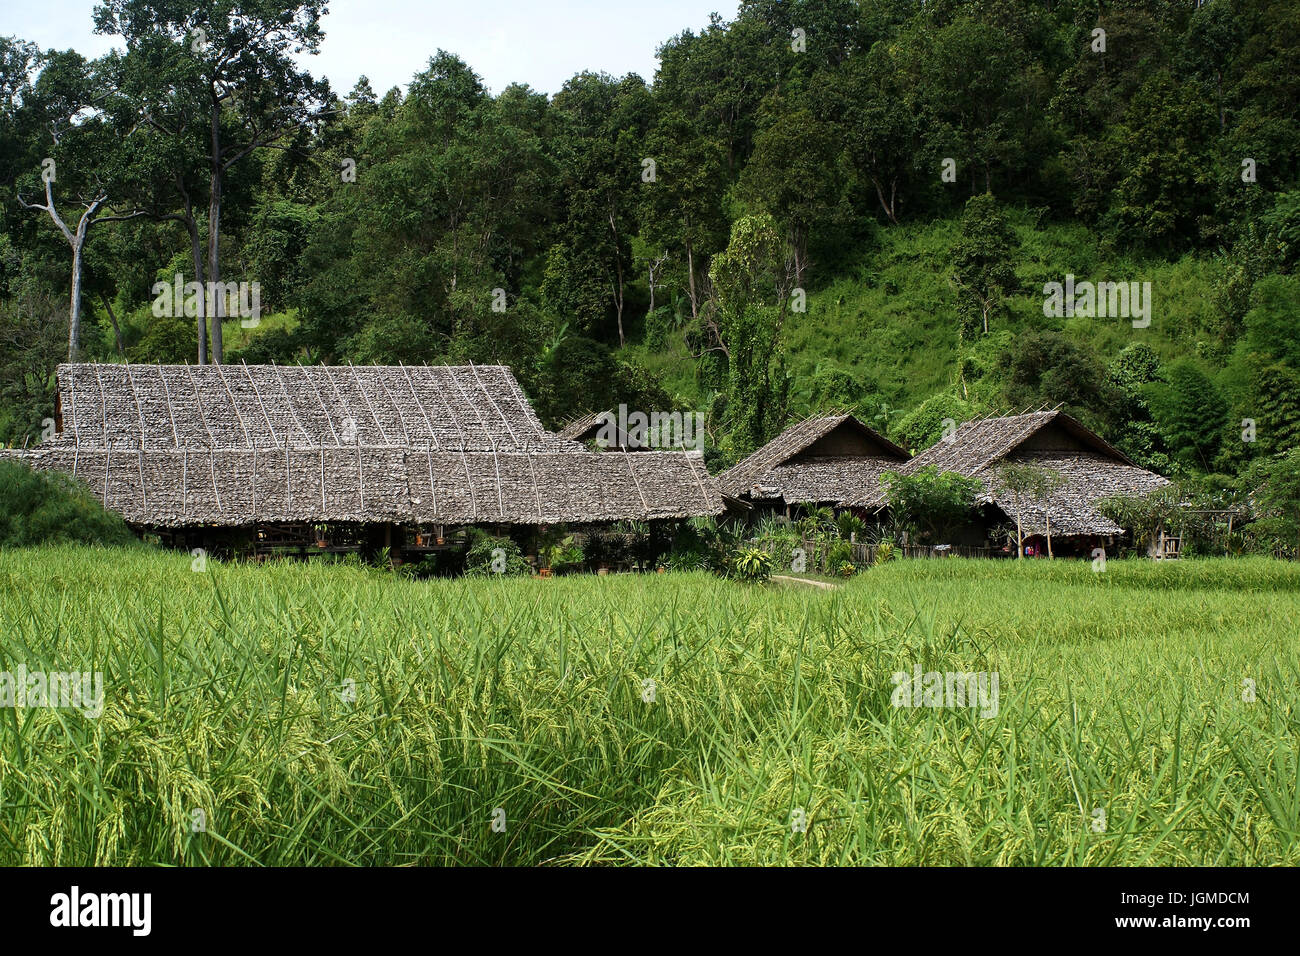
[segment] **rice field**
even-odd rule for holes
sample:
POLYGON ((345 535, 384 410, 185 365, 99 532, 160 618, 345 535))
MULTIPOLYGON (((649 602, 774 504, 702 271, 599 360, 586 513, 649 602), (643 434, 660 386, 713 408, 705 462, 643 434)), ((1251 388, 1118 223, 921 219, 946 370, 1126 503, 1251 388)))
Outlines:
POLYGON ((0 707, 0 865, 535 865, 539 864, 1300 865, 1299 566, 1258 559, 1110 563, 1102 574, 1085 562, 904 561, 868 570, 835 591, 790 585, 748 586, 699 574, 409 582, 387 573, 341 566, 217 564, 195 573, 189 556, 145 549, 102 550, 65 547, 0 552, 0 671, 101 671, 104 710, 0 707), (971 707, 896 707, 894 673, 996 672, 996 716, 971 707))

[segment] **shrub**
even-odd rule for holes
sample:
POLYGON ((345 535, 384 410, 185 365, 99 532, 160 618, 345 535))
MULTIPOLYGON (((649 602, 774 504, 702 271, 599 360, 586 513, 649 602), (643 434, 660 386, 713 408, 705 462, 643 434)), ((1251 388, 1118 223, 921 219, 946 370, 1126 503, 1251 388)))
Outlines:
POLYGON ((568 535, 560 542, 548 550, 548 566, 554 574, 563 574, 581 570, 585 559, 583 548, 575 543, 573 535, 568 535))
POLYGON ((517 543, 508 537, 498 537, 478 529, 470 531, 470 546, 466 556, 466 571, 467 575, 484 576, 496 575, 507 576, 524 576, 532 574, 532 569, 525 560, 517 543))
POLYGON ((118 545, 134 542, 136 538, 120 516, 105 509, 83 483, 62 473, 33 471, 26 463, 15 461, 0 461, 0 500, 4 505, 0 512, 0 547, 18 547, 49 543, 68 543, 118 545))
POLYGON ((692 548, 676 548, 667 555, 666 565, 670 571, 693 571, 710 570, 711 566, 709 556, 704 550, 692 548))
POLYGON ((835 521, 839 536, 847 541, 851 541, 855 536, 861 536, 866 530, 866 524, 859 517, 848 511, 843 511, 836 516, 835 521))
POLYGON ((970 523, 976 515, 976 498, 982 489, 980 479, 951 472, 941 472, 933 464, 908 475, 887 471, 881 477, 892 513, 913 533, 937 543, 957 529, 970 523))
POLYGON ((894 542, 887 540, 882 540, 876 547, 874 560, 876 564, 883 564, 895 559, 897 555, 894 542))
POLYGON ((831 569, 838 569, 845 564, 852 564, 853 556, 853 548, 849 542, 842 540, 837 540, 831 546, 828 552, 826 566, 831 569))
MULTIPOLYGON (((770 554, 774 567, 787 568, 792 568, 795 550, 802 547, 802 538, 796 533, 788 531, 784 532, 759 536, 752 540, 752 545, 770 554)), ((805 560, 811 560, 814 556, 805 554, 805 560)))
POLYGON ((752 582, 760 582, 770 580, 772 573, 772 559, 769 553, 758 548, 748 547, 740 547, 733 553, 732 570, 733 576, 741 580, 752 582))

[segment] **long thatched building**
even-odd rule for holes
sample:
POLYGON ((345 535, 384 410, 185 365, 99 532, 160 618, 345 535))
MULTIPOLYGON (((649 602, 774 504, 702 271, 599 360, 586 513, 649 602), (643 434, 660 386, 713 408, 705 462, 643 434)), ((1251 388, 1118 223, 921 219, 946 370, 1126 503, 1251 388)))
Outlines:
MULTIPOLYGON (((980 479, 984 489, 979 502, 992 512, 989 519, 1018 520, 1029 535, 1074 540, 1080 546, 1123 533, 1124 529, 1098 511, 1097 503, 1106 497, 1143 495, 1169 482, 1163 477, 1138 466, 1129 457, 1066 413, 1055 409, 1010 416, 985 418, 967 422, 898 469, 903 474, 912 474, 926 467, 980 479), (1007 464, 1029 465, 1052 478, 1054 484, 1040 497, 1008 492, 1000 469, 1007 464)), ((878 510, 888 505, 882 488, 854 502, 859 507, 878 510)))
POLYGON ((721 497, 698 452, 591 453, 580 444, 545 431, 509 369, 501 366, 419 367, 185 366, 66 364, 58 368, 56 435, 35 449, 0 453, 81 478, 107 506, 140 528, 243 527, 287 523, 348 522, 362 524, 542 524, 681 518, 722 513, 721 497))
POLYGON ((910 454, 848 413, 807 419, 789 428, 743 460, 718 476, 719 486, 725 495, 754 503, 755 509, 787 509, 803 504, 843 507, 878 494, 881 473, 899 468, 909 460, 910 454))

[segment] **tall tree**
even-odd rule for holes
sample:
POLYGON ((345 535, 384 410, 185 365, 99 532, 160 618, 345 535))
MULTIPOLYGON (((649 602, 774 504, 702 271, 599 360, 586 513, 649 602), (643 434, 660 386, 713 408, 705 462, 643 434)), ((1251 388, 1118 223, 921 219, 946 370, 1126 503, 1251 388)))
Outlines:
POLYGON ((1006 295, 1014 291, 1016 281, 1012 261, 1019 242, 994 197, 988 193, 971 198, 967 203, 962 218, 960 236, 953 249, 953 281, 958 288, 958 304, 962 338, 968 338, 978 329, 988 335, 991 319, 1004 311, 1006 295))
POLYGON ((844 191, 840 180, 839 149, 834 128, 803 105, 788 104, 780 100, 769 103, 771 120, 755 138, 753 153, 741 177, 741 193, 757 208, 772 214, 785 228, 793 255, 794 285, 801 287, 810 264, 810 245, 817 230, 829 231, 842 222, 843 212, 839 204, 844 191))
MULTIPOLYGON (((134 86, 141 116, 169 116, 178 134, 189 136, 201 129, 207 173, 207 242, 206 275, 196 275, 195 282, 221 283, 220 247, 224 184, 231 169, 258 150, 280 147, 296 133, 320 120, 329 98, 328 84, 299 69, 292 56, 299 51, 315 53, 323 36, 319 21, 325 10, 324 0, 305 0, 288 6, 263 0, 108 0, 95 8, 96 33, 123 36, 129 57, 148 63, 160 60, 173 68, 157 74, 159 82, 134 86)), ((216 296, 206 310, 212 313, 212 361, 223 361, 222 323, 224 297, 216 296)))
POLYGON ((643 81, 633 74, 620 79, 584 72, 568 81, 553 100, 566 213, 559 240, 550 257, 546 290, 554 305, 580 309, 579 319, 589 332, 602 332, 603 313, 613 312, 619 346, 625 343, 624 317, 628 285, 632 278, 632 237, 637 233, 636 216, 640 195, 635 191, 653 185, 647 178, 657 175, 657 166, 648 166, 644 140, 653 120, 653 99, 643 81))
POLYGON ((726 234, 726 221, 721 205, 726 179, 724 149, 715 140, 697 135, 683 114, 673 111, 662 117, 647 138, 645 152, 656 164, 656 179, 643 185, 641 215, 644 234, 670 254, 683 256, 692 318, 697 320, 702 297, 700 291, 701 270, 707 273, 708 257, 724 245, 726 234))
POLYGON ((727 249, 715 256, 709 272, 712 294, 706 316, 717 346, 726 357, 727 373, 726 413, 729 426, 728 449, 735 459, 742 459, 771 438, 783 423, 789 388, 780 343, 793 275, 789 256, 779 230, 771 215, 744 217, 733 225, 727 249))
POLYGON ((83 278, 86 247, 92 227, 100 223, 120 222, 143 214, 123 201, 124 182, 129 176, 130 131, 112 127, 101 108, 105 95, 95 66, 73 51, 48 55, 25 107, 42 117, 48 155, 41 160, 41 168, 25 176, 17 192, 18 203, 25 208, 44 212, 69 246, 71 257, 67 361, 78 361, 81 349, 83 278), (43 182, 44 203, 28 199, 36 181, 43 182), (76 219, 66 213, 74 208, 76 219), (63 198, 56 201, 56 188, 63 198))

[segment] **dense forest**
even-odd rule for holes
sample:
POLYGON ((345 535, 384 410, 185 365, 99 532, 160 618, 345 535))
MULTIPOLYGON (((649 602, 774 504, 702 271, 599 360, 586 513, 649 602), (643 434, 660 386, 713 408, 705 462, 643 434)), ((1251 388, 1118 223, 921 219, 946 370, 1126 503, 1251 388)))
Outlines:
POLYGON ((428 69, 380 96, 363 77, 345 94, 303 69, 322 37, 320 0, 280 8, 262 0, 109 0, 95 9, 95 28, 119 46, 100 60, 0 38, 0 444, 38 441, 51 408, 58 361, 509 364, 549 426, 604 407, 704 412, 711 468, 737 460, 803 415, 847 409, 914 450, 938 439, 946 421, 1060 403, 1146 467, 1226 493, 1300 445, 1300 7, 1295 0, 745 0, 735 20, 663 37, 655 77, 577 74, 553 97, 516 84, 492 96, 469 65, 431 39, 428 69), (1069 281, 1147 289, 1146 313, 1116 315, 1099 299, 1053 311, 1046 287, 1069 281), (236 317, 225 293, 161 310, 159 289, 187 282, 257 284, 260 312, 236 317))

